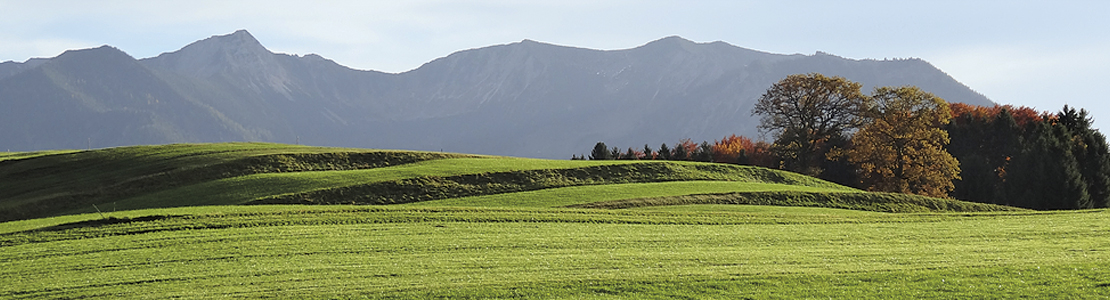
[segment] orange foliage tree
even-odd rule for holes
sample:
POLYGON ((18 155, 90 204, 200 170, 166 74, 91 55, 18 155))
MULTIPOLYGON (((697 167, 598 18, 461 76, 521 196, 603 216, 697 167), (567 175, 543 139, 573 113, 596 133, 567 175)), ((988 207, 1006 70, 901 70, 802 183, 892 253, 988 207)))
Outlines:
POLYGON ((950 106, 942 99, 915 87, 880 87, 872 95, 875 105, 863 115, 869 122, 852 137, 852 146, 847 153, 849 161, 857 165, 860 170, 862 179, 868 190, 917 194, 934 197, 946 198, 954 188, 953 181, 960 178, 959 162, 944 148, 949 142, 949 134, 941 128, 951 120, 950 106))
POLYGON ((715 162, 751 165, 755 165, 774 168, 777 164, 770 150, 770 145, 765 142, 754 142, 749 138, 742 136, 731 135, 724 138, 719 141, 715 141, 712 147, 712 151, 715 162))

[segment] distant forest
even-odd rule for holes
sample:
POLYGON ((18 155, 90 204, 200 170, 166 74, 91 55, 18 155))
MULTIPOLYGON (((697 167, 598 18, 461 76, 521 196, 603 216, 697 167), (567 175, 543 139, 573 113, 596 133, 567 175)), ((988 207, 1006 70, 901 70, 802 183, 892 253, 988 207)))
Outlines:
POLYGON ((686 138, 671 145, 665 143, 655 149, 648 145, 638 148, 611 147, 599 141, 588 156, 573 155, 571 159, 612 160, 679 160, 752 165, 792 171, 871 191, 898 192, 1044 210, 1110 208, 1110 156, 1105 136, 1092 127, 1092 118, 1086 110, 1065 106, 1056 113, 1006 105, 988 107, 948 102, 913 86, 876 88, 869 96, 862 93, 860 84, 843 78, 812 73, 792 75, 775 84, 759 99, 751 114, 761 116, 760 130, 775 137, 771 143, 734 135, 713 141, 694 142, 686 138))

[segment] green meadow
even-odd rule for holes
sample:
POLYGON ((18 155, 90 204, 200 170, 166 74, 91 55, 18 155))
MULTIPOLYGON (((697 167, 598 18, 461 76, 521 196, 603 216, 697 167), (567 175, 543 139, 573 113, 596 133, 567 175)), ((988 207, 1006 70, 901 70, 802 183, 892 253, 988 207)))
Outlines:
POLYGON ((1104 299, 1110 297, 1110 210, 1040 212, 957 200, 865 192, 789 172, 754 167, 685 162, 623 161, 558 161, 429 152, 326 148, 248 143, 149 146, 41 153, 5 153, 0 163, 0 299, 79 298, 360 298, 383 299, 443 298, 608 299, 745 299, 1037 298, 1104 299))

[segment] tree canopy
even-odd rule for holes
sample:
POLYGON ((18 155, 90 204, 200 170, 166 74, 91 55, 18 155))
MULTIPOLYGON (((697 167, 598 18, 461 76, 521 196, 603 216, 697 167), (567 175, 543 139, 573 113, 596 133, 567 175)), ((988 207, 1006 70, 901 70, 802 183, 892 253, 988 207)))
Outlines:
POLYGON ((759 129, 764 132, 771 133, 775 140, 776 149, 787 169, 815 176, 821 173, 821 165, 829 148, 826 144, 831 140, 842 138, 848 132, 861 125, 860 112, 868 106, 869 98, 860 92, 861 84, 839 77, 829 77, 816 73, 791 75, 776 83, 759 98, 752 111, 752 115, 761 115, 759 129))
POLYGON ((590 159, 678 160, 742 164, 789 170, 850 186, 876 191, 907 193, 1037 209, 1077 209, 1110 207, 1110 148, 1104 135, 1092 127, 1092 119, 1087 111, 1066 106, 1058 113, 1040 112, 1032 108, 1001 105, 987 107, 948 102, 916 87, 879 87, 868 96, 859 92, 861 85, 843 78, 812 73, 789 76, 770 87, 753 108, 752 114, 761 116, 760 130, 774 136, 773 144, 732 135, 718 141, 697 143, 685 138, 670 146, 663 142, 656 152, 645 144, 642 152, 632 148, 622 151, 599 142, 590 154, 590 159))
POLYGON ((947 104, 943 99, 914 87, 903 87, 895 88, 883 87, 876 89, 872 96, 874 105, 861 112, 866 125, 853 136, 851 149, 847 152, 849 161, 858 165, 863 183, 869 190, 918 194, 935 197, 946 197, 953 188, 953 180, 959 178, 959 162, 944 149, 950 139, 942 126, 950 122, 951 114, 947 104))
POLYGON ((956 182, 953 194, 958 199, 1039 209, 1065 209, 1110 207, 1110 155, 1105 137, 1091 126, 1091 119, 1087 112, 1066 106, 1058 113, 1039 112, 1031 108, 1007 106, 982 107, 956 103, 951 105, 954 121, 945 127, 953 139, 949 151, 964 164, 962 178, 956 182))
POLYGON ((607 146, 604 142, 598 142, 593 149, 589 157, 590 160, 608 160, 615 159, 611 153, 607 146))

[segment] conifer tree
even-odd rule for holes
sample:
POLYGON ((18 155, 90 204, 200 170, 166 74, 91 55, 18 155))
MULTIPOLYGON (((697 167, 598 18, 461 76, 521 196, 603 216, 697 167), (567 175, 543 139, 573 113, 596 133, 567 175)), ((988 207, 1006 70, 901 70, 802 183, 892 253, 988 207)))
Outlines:
POLYGON ((670 148, 668 147, 666 143, 662 143, 658 152, 660 161, 661 160, 671 160, 672 158, 672 152, 670 148))
POLYGON ((1010 109, 1003 107, 988 108, 955 103, 954 119, 946 128, 951 140, 947 150, 961 162, 961 178, 953 182, 954 186, 952 196, 958 199, 986 203, 1009 205, 1012 199, 1006 196, 1004 184, 1008 177, 1009 170, 1013 160, 1021 150, 1019 143, 1022 138, 1023 129, 1018 125, 1010 109))
POLYGON ((1035 125, 1032 132, 1022 145, 1022 153, 1016 157, 1009 173, 1010 177, 1006 184, 1007 196, 1011 198, 1014 206, 1043 210, 1070 209, 1086 206, 1090 199, 1077 162, 1066 139, 1060 139, 1071 135, 1066 127, 1043 122, 1035 125))
POLYGON ((1065 105, 1063 109, 1056 115, 1059 125, 1067 128, 1068 136, 1060 137, 1067 141, 1074 157, 1075 157, 1080 174, 1085 184, 1090 199, 1085 202, 1077 202, 1077 209, 1086 209, 1105 206, 1108 201, 1110 185, 1110 161, 1108 157, 1105 137, 1091 127, 1092 122, 1088 112, 1082 109, 1077 111, 1075 108, 1065 105))
POLYGON ((598 142, 594 147, 590 155, 589 160, 609 160, 614 159, 611 154, 606 144, 602 142, 598 142))
POLYGON ((639 159, 637 153, 630 146, 622 157, 622 159, 627 160, 637 160, 639 159))
POLYGON ((672 160, 676 160, 681 161, 686 160, 689 158, 689 154, 686 147, 683 147, 681 143, 677 145, 676 145, 671 156, 672 156, 672 160))
POLYGON ((693 161, 706 162, 710 162, 714 160, 712 155, 713 151, 712 145, 707 142, 708 141, 703 141, 698 147, 696 151, 693 156, 693 161))

